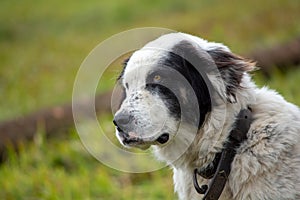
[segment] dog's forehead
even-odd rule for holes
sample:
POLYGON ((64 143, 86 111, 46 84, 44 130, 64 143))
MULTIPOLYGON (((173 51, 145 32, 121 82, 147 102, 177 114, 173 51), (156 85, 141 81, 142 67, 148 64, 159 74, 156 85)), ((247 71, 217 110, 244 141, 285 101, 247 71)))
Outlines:
POLYGON ((140 85, 144 85, 145 83, 146 78, 150 71, 153 70, 158 63, 162 56, 160 52, 154 49, 147 49, 143 48, 143 49, 137 51, 132 55, 127 64, 124 73, 123 82, 130 85, 134 84, 136 86, 140 85))
POLYGON ((174 48, 178 45, 183 41, 187 41, 201 48, 202 50, 207 51, 218 48, 220 48, 226 51, 231 51, 227 47, 219 43, 209 42, 201 38, 193 36, 188 34, 180 33, 171 33, 162 36, 148 43, 141 49, 133 53, 128 62, 124 72, 123 83, 132 84, 144 84, 148 73, 161 63, 167 58, 169 52, 173 52, 174 48))
POLYGON ((164 35, 148 43, 141 49, 133 53, 128 62, 126 68, 124 72, 124 77, 123 82, 130 83, 134 82, 135 84, 139 81, 145 80, 148 73, 163 60, 167 57, 168 53, 172 51, 172 48, 186 37, 181 34, 177 33, 175 33, 164 35))

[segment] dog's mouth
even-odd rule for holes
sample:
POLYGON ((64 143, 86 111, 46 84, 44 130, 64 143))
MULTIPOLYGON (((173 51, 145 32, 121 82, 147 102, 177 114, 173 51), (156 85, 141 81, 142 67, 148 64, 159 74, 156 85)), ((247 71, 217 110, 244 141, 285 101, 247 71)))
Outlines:
POLYGON ((169 140, 170 136, 169 133, 164 133, 160 135, 157 137, 140 137, 137 133, 131 132, 127 133, 123 131, 119 128, 117 126, 118 134, 119 138, 124 146, 132 147, 136 147, 142 149, 147 149, 152 145, 161 145, 166 144, 169 140))

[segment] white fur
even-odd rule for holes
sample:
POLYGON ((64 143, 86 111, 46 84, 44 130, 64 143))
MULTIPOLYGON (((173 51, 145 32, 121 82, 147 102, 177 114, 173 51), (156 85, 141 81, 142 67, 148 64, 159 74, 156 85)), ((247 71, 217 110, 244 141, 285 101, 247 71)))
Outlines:
MULTIPOLYGON (((208 76, 218 94, 214 94, 213 98, 218 102, 206 119, 198 134, 193 134, 194 129, 187 124, 183 124, 174 140, 168 146, 154 146, 154 151, 157 157, 172 166, 174 173, 174 184, 175 190, 181 200, 196 200, 201 199, 201 195, 196 192, 192 183, 192 175, 195 168, 208 166, 214 158, 216 152, 220 152, 231 130, 237 115, 241 109, 251 106, 254 120, 247 135, 248 139, 241 146, 232 164, 232 168, 229 179, 220 199, 300 199, 300 112, 298 107, 286 101, 277 93, 265 87, 260 89, 255 86, 249 75, 245 72, 236 95, 236 103, 223 103, 226 97, 224 85, 218 76, 212 74, 208 76), (184 150, 184 154, 179 158, 177 157, 184 150)), ((155 60, 162 58, 166 54, 152 49, 162 49, 169 50, 176 44, 185 39, 199 46, 206 51, 219 48, 231 52, 226 46, 218 43, 211 43, 197 37, 181 33, 174 33, 163 36, 148 44, 141 50, 134 53, 128 63, 123 82, 130 82, 129 89, 135 84, 140 85, 146 72, 155 64, 155 60), (135 76, 128 76, 136 70, 140 72, 135 76), (146 65, 142 70, 141 65, 146 65)), ((198 176, 199 185, 209 182, 198 176)), ((170 119, 168 124, 169 128, 177 124, 170 119)), ((152 97, 148 97, 148 101, 157 101, 152 97)), ((160 101, 159 105, 164 106, 160 101)), ((163 109, 162 113, 167 112, 163 109)))

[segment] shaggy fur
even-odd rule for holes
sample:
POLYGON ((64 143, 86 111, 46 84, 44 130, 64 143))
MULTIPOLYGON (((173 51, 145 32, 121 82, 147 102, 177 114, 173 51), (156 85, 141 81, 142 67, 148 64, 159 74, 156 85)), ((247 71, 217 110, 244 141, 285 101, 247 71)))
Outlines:
MULTIPOLYGON (((254 120, 247 134, 247 140, 237 149, 237 153, 231 166, 232 170, 220 199, 300 199, 300 112, 298 107, 286 101, 276 92, 267 88, 257 88, 248 73, 255 68, 255 63, 249 61, 234 54, 224 45, 205 41, 197 37, 181 33, 172 33, 161 37, 149 43, 142 49, 134 53, 127 62, 119 79, 126 93, 119 109, 115 116, 116 134, 122 144, 128 147, 148 148, 152 146, 158 159, 167 162, 173 169, 175 190, 181 200, 197 200, 202 196, 195 191, 192 181, 192 176, 194 168, 204 168, 210 166, 216 154, 221 151, 233 126, 236 117, 240 110, 249 106, 253 113, 254 120), (182 87, 180 81, 171 81, 168 71, 181 74, 192 87, 182 87), (197 103, 199 110, 195 109, 187 115, 182 109, 194 105, 191 99, 197 103), (219 72, 214 71, 210 66, 215 66, 219 72), (193 90, 195 94, 195 98, 190 97, 193 90), (196 113, 201 115, 196 119, 196 113), (185 58, 180 60, 178 55, 185 58), (167 85, 173 88, 168 90, 167 85), (199 67, 194 65, 201 63, 199 67)), ((198 176, 199 184, 204 184, 209 181, 198 176)))

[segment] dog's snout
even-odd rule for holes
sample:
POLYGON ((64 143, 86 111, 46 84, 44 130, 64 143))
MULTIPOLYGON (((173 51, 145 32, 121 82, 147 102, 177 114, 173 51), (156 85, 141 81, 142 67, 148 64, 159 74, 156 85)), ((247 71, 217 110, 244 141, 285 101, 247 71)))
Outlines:
POLYGON ((115 125, 116 126, 120 129, 124 131, 127 130, 131 123, 133 119, 133 116, 129 114, 122 112, 117 114, 116 114, 114 118, 113 122, 115 125))

